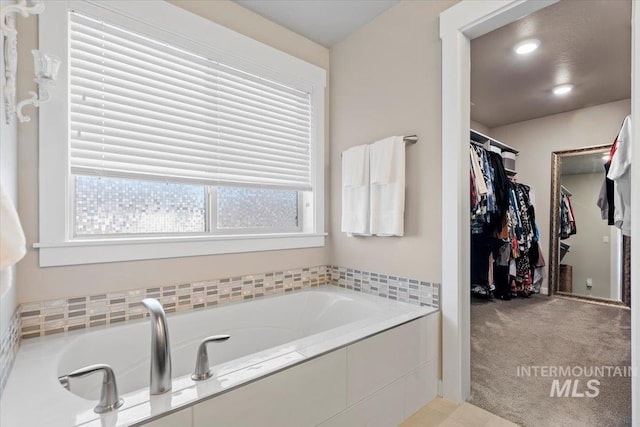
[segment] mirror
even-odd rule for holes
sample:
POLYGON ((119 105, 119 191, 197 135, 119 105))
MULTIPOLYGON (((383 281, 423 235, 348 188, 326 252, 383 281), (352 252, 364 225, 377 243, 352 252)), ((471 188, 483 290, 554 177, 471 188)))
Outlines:
POLYGON ((551 222, 551 235, 556 237, 550 239, 549 277, 552 293, 575 297, 613 302, 622 304, 623 297, 622 264, 623 253, 622 234, 618 228, 608 225, 607 216, 597 204, 605 178, 604 164, 608 161, 611 145, 552 152, 551 222))

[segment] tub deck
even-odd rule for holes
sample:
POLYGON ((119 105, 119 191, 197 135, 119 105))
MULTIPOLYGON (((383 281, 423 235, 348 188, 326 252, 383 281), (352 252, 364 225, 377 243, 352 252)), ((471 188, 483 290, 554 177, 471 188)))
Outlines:
POLYGON ((438 309, 407 304, 327 285, 250 301, 168 315, 169 333, 174 363, 172 392, 149 397, 148 384, 149 319, 144 319, 117 326, 108 326, 27 340, 21 346, 0 403, 0 426, 103 426, 138 425, 231 391, 265 377, 330 353, 385 331, 431 314, 438 309), (57 377, 70 370, 92 363, 108 363, 113 365, 124 405, 116 412, 100 416, 93 412, 97 387, 88 387, 77 395, 67 391, 57 382, 57 377), (195 362, 195 348, 202 337, 220 333, 230 333, 233 339, 235 331, 237 345, 225 348, 226 343, 210 346, 211 364, 216 375, 208 380, 197 383, 190 379, 190 372, 195 362), (265 330, 273 331, 283 328, 283 333, 265 337, 265 330), (253 338, 244 332, 255 328, 253 338))

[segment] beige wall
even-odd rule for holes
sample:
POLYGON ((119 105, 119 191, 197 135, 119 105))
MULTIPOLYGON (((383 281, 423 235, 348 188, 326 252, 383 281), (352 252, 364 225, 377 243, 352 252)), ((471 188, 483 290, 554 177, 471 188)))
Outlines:
POLYGON ((471 120, 470 125, 471 129, 477 131, 486 135, 490 132, 490 129, 485 125, 475 121, 471 120))
MULTIPOLYGON (((519 182, 527 184, 534 188, 536 196, 536 220, 541 233, 540 243, 545 259, 549 260, 550 205, 551 152, 607 144, 612 144, 622 124, 624 117, 630 113, 630 99, 623 100, 513 124, 491 129, 489 135, 519 150, 516 167, 518 173, 517 178, 519 182)), ((547 287, 547 273, 543 286, 547 287)))
POLYGON ((330 251, 332 263, 350 267, 441 282, 441 52, 438 31, 438 14, 456 2, 450 1, 402 1, 361 29, 331 48, 331 146, 331 234, 330 251), (340 231, 341 205, 341 152, 355 145, 372 142, 385 136, 416 134, 420 137, 417 144, 407 146, 405 237, 348 237, 340 231))
MULTIPOLYGON (((205 279, 326 264, 328 260, 326 247, 308 249, 142 261, 62 267, 38 268, 38 251, 32 248, 33 243, 38 242, 38 139, 37 112, 29 109, 33 119, 30 123, 20 125, 18 137, 20 141, 18 179, 20 190, 18 198, 19 210, 25 229, 29 250, 27 256, 18 266, 18 298, 20 302, 43 300, 169 284, 185 283, 205 279)), ((329 50, 229 1, 174 1, 172 3, 290 54, 329 70, 329 50)), ((19 19, 19 58, 20 64, 19 93, 23 98, 29 89, 34 91, 32 62, 30 49, 37 47, 37 18, 19 19)), ((325 144, 327 155, 324 169, 328 169, 329 147, 325 144)), ((329 117, 327 113, 326 133, 328 142, 329 117)), ((327 173, 327 192, 329 178, 327 173)))
POLYGON ((573 293, 577 295, 590 295, 605 298, 611 298, 610 273, 610 254, 611 244, 603 241, 604 236, 609 240, 611 228, 606 221, 601 219, 601 213, 596 204, 604 177, 604 169, 598 173, 567 175, 561 177, 562 184, 572 192, 571 203, 575 215, 577 233, 562 241, 571 246, 569 251, 563 259, 562 264, 572 265, 573 293), (590 291, 586 286, 587 278, 591 278, 593 285, 590 291))

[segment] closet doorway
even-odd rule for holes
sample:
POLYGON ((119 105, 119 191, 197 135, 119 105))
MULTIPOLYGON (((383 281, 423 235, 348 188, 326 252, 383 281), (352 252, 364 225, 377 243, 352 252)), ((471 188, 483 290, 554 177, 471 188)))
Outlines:
POLYGON ((611 300, 611 287, 619 291, 620 282, 611 283, 611 246, 620 247, 619 230, 602 219, 597 200, 606 175, 604 153, 621 130, 621 125, 631 111, 631 0, 577 2, 564 0, 471 41, 471 128, 490 137, 487 145, 470 149, 472 166, 476 157, 485 159, 472 167, 471 244, 471 270, 472 292, 486 283, 480 297, 471 297, 471 403, 525 427, 631 425, 631 379, 601 375, 549 377, 530 372, 531 366, 562 367, 630 366, 630 313, 625 307, 595 306, 585 299, 611 300), (598 381, 598 397, 568 400, 557 388, 568 379, 576 387, 575 395, 584 395, 587 380, 598 381), (559 243, 571 247, 559 264, 559 243), (543 414, 529 404, 532 400, 548 408, 543 414), (565 296, 583 298, 568 300, 548 296, 560 295, 559 284, 565 296))
MULTIPOLYGON (((469 372, 465 369, 469 359, 469 311, 468 294, 469 290, 468 251, 468 216, 469 179, 467 157, 469 143, 468 124, 468 106, 472 100, 475 108, 479 103, 468 98, 468 80, 469 40, 516 20, 551 3, 517 1, 502 6, 469 2, 455 6, 441 15, 441 37, 443 41, 443 247, 445 252, 462 253, 461 259, 447 261, 443 267, 443 390, 445 398, 461 401, 469 394, 469 372), (450 198, 452 192, 457 194, 458 198, 450 198)), ((634 342, 638 337, 637 316, 633 322, 634 342)), ((632 263, 639 264, 638 254, 631 249, 632 263)), ((636 295, 632 294, 632 307, 637 307, 639 301, 636 295)), ((637 365, 638 349, 635 344, 633 365, 637 365)), ((632 287, 637 281, 637 275, 632 275, 632 287)), ((546 152, 546 164, 549 165, 550 152, 546 152)), ((603 142, 609 141, 614 135, 603 138, 603 142)), ((521 164, 524 152, 521 150, 519 159, 521 164)), ((632 97, 634 106, 637 98, 634 93, 632 97)), ((532 159, 526 159, 525 164, 533 163, 532 159)), ((537 332, 536 328, 531 326, 530 332, 537 332)), ((637 377, 633 384, 637 391, 637 377)), ((638 201, 633 201, 631 205, 636 206, 638 201)), ((634 68, 634 77, 639 71, 634 68)), ((548 320, 541 319, 540 324, 548 320)), ((546 173, 547 180, 550 174, 546 173)))

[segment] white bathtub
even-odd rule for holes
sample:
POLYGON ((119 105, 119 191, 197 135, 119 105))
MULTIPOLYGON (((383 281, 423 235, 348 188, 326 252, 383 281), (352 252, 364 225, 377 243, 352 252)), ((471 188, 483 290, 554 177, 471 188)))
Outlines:
POLYGON ((397 393, 407 393, 406 388, 412 385, 422 391, 420 398, 403 396, 414 403, 403 402, 402 418, 433 397, 435 386, 434 372, 437 367, 437 319, 432 315, 434 308, 414 306, 331 286, 310 289, 212 308, 168 315, 169 334, 173 367, 173 390, 163 395, 150 397, 148 391, 149 373, 150 327, 148 318, 117 326, 95 328, 23 341, 0 403, 0 426, 95 426, 137 425, 149 422, 159 425, 207 425, 213 420, 225 426, 230 424, 221 421, 227 417, 235 425, 257 425, 252 417, 259 417, 259 426, 272 425, 340 425, 341 413, 347 426, 354 407, 370 399, 378 392, 391 393, 387 389, 402 379, 402 392, 396 384, 397 393), (72 381, 70 393, 59 384, 57 377, 84 366, 104 362, 114 368, 119 391, 125 403, 117 411, 101 416, 92 411, 99 397, 101 375, 72 381), (229 341, 209 345, 209 360, 215 375, 208 380, 195 382, 189 378, 195 363, 197 345, 202 339, 213 334, 231 334, 229 341), (286 380, 289 400, 300 398, 308 392, 334 395, 310 409, 299 403, 301 419, 286 413, 284 420, 276 414, 260 414, 260 404, 272 412, 291 411, 291 402, 284 402, 278 377, 286 374, 294 377, 286 380), (366 384, 375 376, 382 376, 380 384, 366 384), (254 410, 249 402, 260 400, 254 410), (299 390, 295 389, 296 380, 301 381, 299 390), (324 380, 328 390, 319 388, 324 380), (414 384, 417 380, 430 384, 414 384), (363 360, 357 360, 359 350, 363 360))

